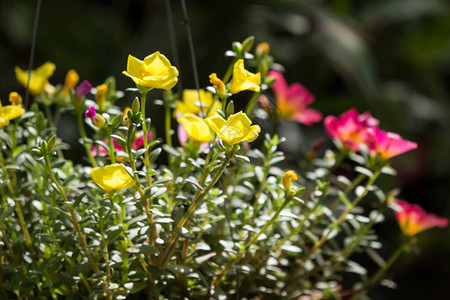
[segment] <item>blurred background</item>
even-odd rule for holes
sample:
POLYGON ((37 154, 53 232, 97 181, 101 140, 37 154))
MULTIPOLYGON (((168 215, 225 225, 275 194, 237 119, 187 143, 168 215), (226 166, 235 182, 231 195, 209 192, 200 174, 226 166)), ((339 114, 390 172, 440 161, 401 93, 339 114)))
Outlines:
MULTIPOLYGON (((240 41, 253 34, 257 42, 269 42, 274 60, 286 68, 285 75, 289 83, 300 82, 316 96, 313 106, 325 115, 339 115, 353 106, 361 112, 369 111, 380 120, 380 128, 395 132, 419 144, 419 149, 392 160, 400 175, 394 178, 385 177, 379 182, 387 190, 398 186, 401 190, 400 197, 408 201, 421 204, 426 210, 450 218, 450 17, 449 2, 444 0, 302 0, 283 0, 249 1, 244 0, 186 1, 194 43, 201 86, 209 85, 208 74, 215 72, 222 77, 231 59, 222 56, 234 41, 240 41)), ((180 1, 170 1, 179 62, 175 63, 174 53, 170 40, 167 11, 164 0, 141 1, 74 0, 70 1, 48 0, 42 2, 33 69, 47 61, 52 61, 58 67, 49 81, 54 84, 62 83, 68 70, 74 68, 79 74, 81 80, 87 79, 95 86, 101 84, 110 75, 115 75, 119 91, 133 86, 131 80, 120 73, 125 70, 128 53, 141 59, 159 49, 180 69, 180 88, 195 88, 185 24, 180 1)), ((399 285, 394 291, 383 286, 368 294, 374 299, 450 299, 450 228, 432 230, 418 235, 418 250, 402 257, 388 274, 399 285)), ((36 1, 0 1, 0 99, 6 103, 9 92, 14 90, 24 95, 24 89, 15 81, 14 66, 26 69, 28 65, 36 1)), ((294 122, 286 126, 299 134, 293 145, 299 158, 316 138, 326 136, 321 123, 310 128, 294 122)), ((381 253, 386 258, 398 244, 399 230, 391 213, 385 225, 376 228, 382 237, 384 247, 381 253)), ((77 132, 69 117, 61 121, 59 132, 63 139, 77 149, 77 132)), ((116 103, 123 108, 130 104, 135 94, 125 93, 125 97, 116 103)), ((163 109, 157 106, 150 106, 150 116, 157 120, 163 109)), ((72 158, 77 160, 76 151, 71 151, 72 158)), ((153 92, 149 97, 158 98, 159 94, 153 92)))

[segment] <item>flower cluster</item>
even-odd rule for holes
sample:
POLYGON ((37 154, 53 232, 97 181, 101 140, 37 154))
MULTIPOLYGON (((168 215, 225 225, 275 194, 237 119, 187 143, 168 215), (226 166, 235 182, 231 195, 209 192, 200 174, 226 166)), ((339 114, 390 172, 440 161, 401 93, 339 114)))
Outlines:
MULTIPOLYGON (((232 58, 223 78, 208 72, 211 86, 200 89, 186 89, 180 94, 170 91, 178 83, 178 70, 162 53, 156 52, 140 60, 129 54, 124 73, 137 86, 126 91, 133 100, 129 108, 121 109, 115 102, 126 94, 116 90, 114 77, 93 85, 87 80, 81 80, 75 70, 68 71, 63 83, 53 86, 48 81, 56 66, 49 62, 30 73, 16 68, 17 79, 37 97, 26 113, 20 94, 13 92, 9 98, 11 105, 0 107, 0 234, 2 238, 0 245, 0 292, 4 298, 76 298, 115 299, 138 298, 196 299, 255 298, 305 299, 314 298, 341 299, 350 294, 358 295, 375 286, 399 255, 414 245, 416 234, 432 227, 446 227, 449 219, 424 212, 420 207, 401 200, 393 201, 393 192, 376 185, 378 177, 396 173, 389 165, 390 158, 416 148, 418 144, 402 139, 399 135, 379 129, 379 121, 368 112, 360 114, 353 108, 339 117, 329 116, 324 119, 326 131, 338 146, 322 152, 317 145, 327 144, 319 141, 312 146, 315 155, 306 155, 306 160, 287 161, 279 145, 285 141, 276 126, 285 120, 291 120, 310 126, 322 120, 322 113, 311 108, 315 97, 300 83, 288 84, 281 72, 275 71, 269 45, 263 42, 253 49, 254 38, 250 37, 241 42, 235 42, 226 54, 232 58), (402 234, 402 245, 372 277, 353 253, 375 252, 383 245, 373 232, 389 207, 393 207, 402 234), (81 164, 65 158, 67 146, 57 134, 58 118, 65 112, 75 116, 85 156, 75 153, 81 164), (146 101, 154 96, 152 89, 163 90, 164 129, 152 123, 155 111, 147 112, 146 101), (347 272, 353 272, 357 289, 344 290, 341 280, 347 272), (273 92, 276 109, 271 111, 270 98, 273 92), (171 143, 176 131, 180 145, 171 143), (235 107, 245 107, 245 111, 235 111, 235 107)), ((293 157, 304 157, 300 152, 293 157)))
POLYGON ((327 116, 324 121, 326 132, 331 138, 342 143, 343 147, 349 149, 357 151, 361 150, 363 144, 369 151, 372 156, 377 156, 385 160, 403 153, 417 148, 417 144, 413 142, 402 139, 399 135, 391 132, 387 132, 378 128, 379 121, 371 116, 368 111, 360 115, 355 108, 341 114, 339 118, 332 116, 327 116))

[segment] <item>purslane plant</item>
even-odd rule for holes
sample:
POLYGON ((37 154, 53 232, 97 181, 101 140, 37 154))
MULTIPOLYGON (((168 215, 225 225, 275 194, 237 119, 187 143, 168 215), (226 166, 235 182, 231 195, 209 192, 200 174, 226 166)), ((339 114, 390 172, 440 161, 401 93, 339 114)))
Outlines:
POLYGON ((130 77, 137 86, 129 92, 138 92, 131 108, 120 109, 115 103, 124 94, 116 90, 114 78, 110 77, 94 88, 88 80, 81 81, 75 70, 68 71, 64 84, 53 86, 48 82, 56 66, 49 62, 30 73, 16 68, 17 80, 26 87, 30 77, 29 89, 36 99, 30 108, 22 107, 20 94, 10 93, 10 104, 0 107, 1 172, 0 265, 0 292, 3 298, 53 298, 66 297, 96 299, 155 298, 294 298, 302 296, 335 299, 360 296, 379 284, 396 259, 415 245, 417 233, 434 226, 445 227, 449 220, 426 213, 419 207, 397 199, 394 192, 381 190, 376 184, 380 176, 396 175, 390 164, 391 158, 418 147, 415 143, 379 128, 379 122, 368 113, 359 114, 354 108, 337 117, 329 116, 324 119, 325 130, 336 146, 310 155, 309 162, 286 166, 284 154, 277 148, 285 139, 267 132, 256 123, 264 124, 264 117, 273 118, 273 125, 287 119, 310 125, 321 120, 322 114, 308 107, 315 98, 301 85, 295 83, 289 86, 281 73, 271 69, 273 61, 267 44, 261 43, 252 54, 254 38, 250 37, 240 43, 236 41, 226 54, 233 58, 223 77, 219 78, 217 70, 208 77, 212 86, 199 90, 185 90, 181 96, 168 91, 177 84, 178 71, 163 54, 156 52, 140 60, 130 55, 124 75, 130 77), (382 246, 373 228, 385 215, 392 218, 390 208, 394 209, 404 241, 385 263, 375 252, 382 246), (56 134, 58 119, 65 113, 74 114, 85 153, 83 164, 75 164, 64 157, 68 147, 56 134), (152 89, 164 89, 165 133, 163 137, 156 136, 146 104, 152 89), (365 251, 381 267, 372 275, 354 259, 353 253, 365 251), (245 111, 234 112, 233 94, 242 93, 249 97, 245 111), (348 272, 360 275, 348 283, 343 275, 348 272), (179 147, 172 142, 172 132, 178 132, 179 147), (173 117, 178 121, 177 130, 171 128, 173 117), (268 99, 273 96, 276 102, 273 106, 268 99), (163 151, 167 154, 165 160, 159 157, 163 151))

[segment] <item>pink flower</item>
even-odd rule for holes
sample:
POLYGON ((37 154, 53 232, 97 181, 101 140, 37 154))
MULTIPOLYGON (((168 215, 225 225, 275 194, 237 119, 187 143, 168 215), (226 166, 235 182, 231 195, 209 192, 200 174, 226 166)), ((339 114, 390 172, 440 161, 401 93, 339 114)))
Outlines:
POLYGON ((387 132, 375 127, 372 127, 367 130, 369 142, 369 147, 371 155, 375 155, 379 154, 383 159, 388 159, 395 156, 399 155, 403 153, 417 148, 417 143, 402 139, 400 135, 391 132, 387 132))
POLYGON ((75 89, 75 96, 79 99, 80 99, 90 92, 92 88, 92 86, 88 80, 84 80, 83 82, 78 85, 75 89))
POLYGON ((309 126, 316 122, 320 121, 322 118, 322 114, 316 110, 306 107, 314 102, 314 96, 304 87, 299 83, 294 83, 289 86, 282 74, 279 71, 273 70, 269 72, 268 76, 276 79, 272 87, 277 101, 277 107, 281 117, 282 118, 294 120, 309 126))
MULTIPOLYGON (((119 143, 116 138, 112 139, 114 149, 116 150, 117 154, 117 161, 121 162, 122 161, 126 158, 122 155, 126 153, 125 152, 125 151, 119 143)), ((92 156, 103 155, 105 156, 110 154, 106 150, 103 146, 100 145, 96 146, 92 146, 91 148, 91 152, 92 156)), ((141 137, 136 138, 134 142, 133 143, 133 149, 136 150, 142 147, 144 144, 143 136, 139 136, 141 137)), ((147 141, 152 140, 153 137, 151 132, 147 132, 147 141)), ((108 140, 106 140, 102 141, 106 144, 108 144, 108 140)), ((106 158, 110 159, 109 156, 106 158)))
POLYGON ((377 119, 373 118, 368 111, 360 115, 356 109, 350 109, 350 110, 341 114, 339 118, 332 116, 327 116, 324 121, 325 128, 328 135, 333 139, 339 140, 343 143, 344 147, 357 151, 361 150, 359 145, 363 143, 367 144, 368 140, 368 134, 367 129, 378 126, 379 122, 377 119))
POLYGON ((94 123, 97 114, 96 113, 95 107, 94 106, 90 106, 85 112, 85 117, 90 118, 94 123))
POLYGON ((396 200, 395 203, 400 206, 400 210, 394 212, 398 223, 401 230, 406 236, 413 236, 418 233, 433 227, 438 227, 443 228, 448 225, 448 218, 440 217, 430 213, 425 212, 422 207, 416 204, 411 204, 403 200, 396 200))

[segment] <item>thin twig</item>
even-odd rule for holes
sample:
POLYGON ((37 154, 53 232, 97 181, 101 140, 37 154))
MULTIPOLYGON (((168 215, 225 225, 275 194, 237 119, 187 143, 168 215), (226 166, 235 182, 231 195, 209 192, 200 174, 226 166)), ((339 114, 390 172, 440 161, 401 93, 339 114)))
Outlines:
POLYGON ((40 9, 41 5, 41 0, 38 0, 35 15, 32 38, 31 48, 29 60, 28 72, 28 76, 26 89, 25 96, 25 102, 24 107, 28 107, 29 92, 29 88, 31 77, 31 71, 34 59, 36 41, 38 24, 39 22, 40 9))
POLYGON ((190 22, 187 11, 185 0, 181 0, 181 4, 183 12, 183 16, 184 18, 183 23, 186 27, 187 36, 190 50, 191 57, 191 61, 194 75, 195 87, 197 91, 200 103, 200 115, 202 118, 204 113, 203 110, 203 105, 202 100, 200 94, 200 88, 198 72, 197 68, 197 64, 195 55, 194 46, 191 30, 190 26, 190 22))

